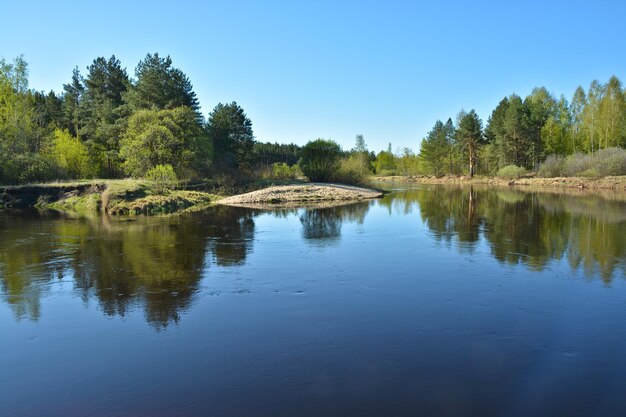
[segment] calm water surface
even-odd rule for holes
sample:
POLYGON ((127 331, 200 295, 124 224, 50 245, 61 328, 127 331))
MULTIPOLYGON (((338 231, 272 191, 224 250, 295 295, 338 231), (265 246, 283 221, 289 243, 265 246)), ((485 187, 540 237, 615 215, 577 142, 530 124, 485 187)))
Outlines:
POLYGON ((382 200, 330 208, 269 211, 221 207, 181 217, 120 219, 75 219, 48 213, 0 211, 0 416, 7 416, 343 416, 624 416, 626 407, 626 198, 617 194, 604 196, 438 187, 397 187, 382 200))

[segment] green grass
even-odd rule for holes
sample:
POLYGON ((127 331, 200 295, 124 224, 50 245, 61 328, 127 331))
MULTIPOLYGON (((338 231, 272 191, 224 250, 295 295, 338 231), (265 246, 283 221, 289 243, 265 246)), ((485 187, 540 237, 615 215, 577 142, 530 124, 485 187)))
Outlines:
POLYGON ((147 215, 168 214, 187 210, 193 208, 195 209, 207 207, 217 200, 218 196, 208 193, 193 191, 171 191, 165 194, 150 194, 137 198, 132 198, 121 200, 117 198, 113 204, 109 203, 107 209, 107 213, 114 215, 135 215, 142 214, 147 215))
POLYGON ((33 206, 41 208, 67 212, 86 216, 100 213, 114 215, 150 215, 167 214, 204 208, 210 205, 220 197, 206 192, 184 190, 158 191, 151 181, 130 179, 122 180, 96 180, 65 182, 58 182, 42 184, 32 184, 5 188, 17 195, 28 192, 31 198, 36 193, 36 201, 33 206))
POLYGON ((82 195, 70 197, 46 204, 42 204, 40 207, 61 211, 68 211, 83 215, 89 215, 96 214, 100 211, 101 203, 101 197, 99 193, 91 193, 82 195))

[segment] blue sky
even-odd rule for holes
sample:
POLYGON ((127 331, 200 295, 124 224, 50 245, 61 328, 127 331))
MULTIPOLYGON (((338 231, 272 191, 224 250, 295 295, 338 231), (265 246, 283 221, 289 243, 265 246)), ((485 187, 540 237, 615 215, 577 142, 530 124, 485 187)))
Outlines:
POLYGON ((31 88, 59 91, 70 78, 73 66, 78 66, 83 74, 94 57, 117 55, 132 76, 137 63, 148 51, 168 55, 190 78, 206 115, 218 102, 238 101, 251 119, 257 140, 303 143, 318 137, 331 138, 350 149, 358 132, 363 134, 370 149, 379 150, 391 142, 394 148, 408 146, 415 150, 436 119, 454 118, 461 108, 474 108, 485 121, 502 96, 515 92, 524 97, 535 86, 545 85, 550 92, 570 98, 578 84, 587 87, 594 78, 604 82, 613 74, 626 82, 626 1, 421 2, 415 1, 220 1, 108 1, 92 2, 0 0, 3 18, 0 27, 0 56, 9 59, 22 53, 30 64, 31 88))

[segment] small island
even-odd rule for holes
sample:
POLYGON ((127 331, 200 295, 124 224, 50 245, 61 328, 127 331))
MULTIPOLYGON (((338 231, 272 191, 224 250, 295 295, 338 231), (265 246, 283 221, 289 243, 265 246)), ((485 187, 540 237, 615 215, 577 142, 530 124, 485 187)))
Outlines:
POLYGON ((383 192, 378 190, 356 186, 329 183, 325 184, 321 183, 310 183, 308 184, 274 186, 259 190, 225 198, 218 201, 218 204, 241 206, 257 205, 261 204, 282 205, 291 205, 295 204, 299 205, 312 203, 331 202, 347 202, 365 200, 383 197, 383 192))

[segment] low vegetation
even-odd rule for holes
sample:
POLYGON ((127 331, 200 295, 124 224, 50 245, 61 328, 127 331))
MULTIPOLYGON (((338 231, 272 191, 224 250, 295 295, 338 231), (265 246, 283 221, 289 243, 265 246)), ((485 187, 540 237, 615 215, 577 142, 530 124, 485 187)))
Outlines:
POLYGON ((109 180, 69 183, 54 183, 38 185, 26 185, 0 188, 0 204, 5 207, 29 207, 33 206, 38 208, 77 213, 83 215, 107 214, 112 215, 145 214, 165 214, 178 212, 192 208, 196 209, 208 206, 218 199, 217 195, 208 192, 179 189, 166 190, 165 192, 157 191, 160 187, 155 181, 127 179, 123 180, 109 180))
POLYGON ((261 178, 269 179, 282 180, 292 180, 297 179, 304 178, 302 171, 297 163, 290 166, 287 163, 283 162, 282 163, 276 162, 266 172, 261 174, 261 178))
POLYGON ((176 187, 178 178, 173 168, 169 163, 165 165, 158 165, 147 171, 145 178, 153 183, 151 188, 155 194, 164 194, 176 187))
POLYGON ((609 148, 598 151, 596 154, 588 154, 576 153, 566 157, 554 155, 549 156, 540 166, 538 172, 539 176, 548 178, 553 177, 562 177, 571 176, 597 178, 609 176, 617 176, 626 175, 626 150, 619 148, 609 148))
POLYGON ((517 179, 525 175, 527 170, 522 167, 519 167, 515 165, 509 165, 502 168, 497 172, 496 176, 501 178, 508 179, 517 179))

